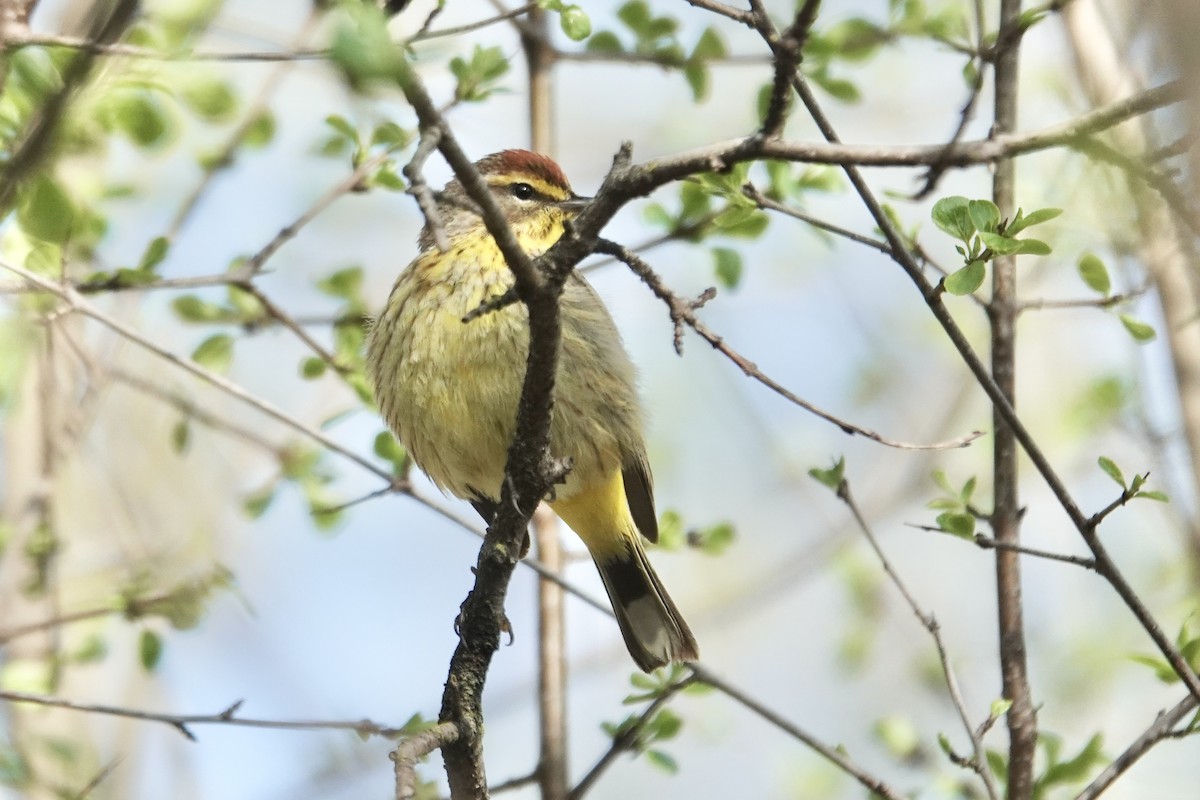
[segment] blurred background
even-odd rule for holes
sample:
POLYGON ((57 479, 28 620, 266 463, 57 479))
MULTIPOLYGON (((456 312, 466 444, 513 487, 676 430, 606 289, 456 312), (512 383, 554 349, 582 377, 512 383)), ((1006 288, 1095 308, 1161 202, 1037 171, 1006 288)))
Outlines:
MULTIPOLYGON (((668 312, 626 268, 593 260, 583 267, 614 315, 641 375, 658 503, 707 546, 660 548, 650 555, 692 626, 709 669, 915 798, 972 797, 969 776, 940 752, 939 733, 964 754, 970 746, 948 696, 931 639, 888 581, 843 503, 807 473, 844 459, 850 487, 894 568, 937 621, 975 724, 1000 695, 993 554, 935 528, 936 470, 956 489, 977 475, 976 506, 990 507, 991 407, 902 271, 882 253, 785 217, 757 212, 749 225, 652 247, 644 256, 681 296, 718 288, 701 319, 767 374, 810 402, 892 439, 921 444, 986 432, 966 449, 900 450, 848 435, 770 392, 690 332, 678 357, 668 312)), ((78 313, 44 321, 50 302, 5 273, 0 325, 0 688, 159 713, 214 715, 241 700, 236 716, 262 720, 368 721, 398 728, 416 715, 435 720, 480 539, 412 497, 388 494, 379 475, 78 313)), ((155 346, 225 373, 233 384, 386 471, 374 447, 384 425, 349 382, 311 362, 313 349, 220 279, 301 219, 253 283, 320 345, 338 354, 355 350, 355 315, 373 314, 410 258, 423 221, 411 197, 381 179, 302 217, 353 172, 354 136, 413 136, 416 120, 398 90, 351 91, 343 71, 322 57, 269 60, 97 56, 102 62, 73 102, 45 197, 27 191, 0 231, 3 260, 98 287, 160 255, 144 285, 87 293, 87 301, 155 346), (58 190, 77 224, 51 247, 29 226, 58 190), (251 129, 226 166, 218 157, 240 125, 251 129)), ((1021 298, 1072 305, 1031 310, 1019 319, 1018 410, 1087 515, 1121 493, 1097 465, 1099 455, 1148 480, 1172 502, 1135 501, 1105 521, 1103 540, 1169 636, 1197 623, 1195 478, 1174 342, 1158 282, 1155 247, 1196 270, 1157 195, 1132 191, 1125 171, 1079 150, 1051 149, 1018 160, 1017 204, 1027 210, 1056 206, 1065 213, 1037 230, 1054 253, 1019 260, 1021 298), (1075 266, 1090 251, 1102 260, 1123 303, 1103 309, 1075 266), (1156 328, 1154 341, 1138 342, 1117 314, 1156 328)), ((282 730, 226 724, 191 724, 195 742, 163 723, 11 703, 0 706, 0 796, 257 800, 393 796, 392 740, 341 730, 282 730)), ((772 69, 754 32, 687 4, 587 3, 593 36, 614 35, 626 54, 720 39, 701 94, 682 72, 567 38, 549 14, 554 45, 571 54, 553 67, 553 153, 581 195, 595 192, 623 140, 640 162, 753 132, 772 69), (655 43, 631 5, 673 22, 655 43)), ((1023 561, 1030 672, 1041 730, 1059 741, 1046 764, 1075 757, 1099 734, 1098 754, 1114 757, 1184 692, 1132 657, 1156 651, 1113 590, 1091 571, 1030 557, 1023 561)), ((884 146, 946 142, 971 94, 957 42, 974 38, 972 3, 827 2, 815 29, 833 54, 804 62, 843 141, 884 146)), ((656 745, 678 768, 624 755, 590 792, 599 797, 863 797, 860 785, 733 699, 715 692, 674 698, 680 734, 656 745)), ((1030 28, 1022 43, 1019 130, 1038 130, 1179 75, 1165 24, 1135 3, 1077 0, 1030 28)), ((127 44, 191 53, 281 53, 324 49, 346 23, 346 10, 315 11, 307 2, 160 0, 144 3, 127 44)), ((495 48, 509 65, 483 100, 455 104, 446 117, 471 156, 529 144, 528 88, 517 30, 502 22, 411 45, 420 74, 439 104, 451 101, 478 48, 495 48)), ((570 775, 578 780, 610 745, 601 723, 625 719, 632 667, 611 617, 567 598, 570 775)), ((497 653, 485 695, 487 766, 494 783, 536 768, 536 573, 519 567, 508 600, 514 640, 497 653)), ((929 221, 937 197, 991 197, 988 168, 952 170, 924 200, 920 169, 866 169, 868 181, 935 263, 954 269, 954 242, 929 221)), ((874 237, 875 225, 836 168, 794 165, 787 203, 822 220, 874 237)), ((1114 798, 1187 797, 1195 790, 1196 741, 1163 742, 1105 795, 1114 798)), ((1029 464, 1022 461, 1023 536, 1032 548, 1086 555, 1078 533, 1029 464)), ((1165 164, 1184 182, 1193 141, 1187 111, 1171 106, 1117 132, 1147 151, 1175 145, 1165 164)), ((661 238, 682 210, 678 184, 623 209, 604 235, 631 246, 661 238)), ((56 56, 34 46, 15 51, 0 108, 8 125, 27 110, 20 94, 56 56)), ((43 0, 29 23, 34 34, 84 35, 89 5, 43 0)), ((430 26, 435 32, 495 16, 493 5, 449 1, 430 26)), ((970 297, 947 300, 957 321, 985 354, 987 317, 970 297)), ((435 5, 416 0, 388 24, 397 41, 418 33, 435 5)), ((414 475, 415 492, 480 530, 472 511, 414 475)), ((570 561, 565 577, 593 598, 605 595, 587 558, 570 561)), ((992 98, 987 80, 963 138, 987 138, 992 98)), ((1046 796, 1070 796, 1106 762, 1092 759, 1046 796)), ((817 141, 820 135, 801 109, 789 121, 786 138, 817 141)), ((425 172, 434 187, 450 176, 436 155, 425 172)), ((445 779, 436 754, 421 773, 441 786, 445 779)), ((1003 753, 1006 732, 998 724, 986 744, 1003 753)), ((792 3, 767 3, 784 20, 792 3)))

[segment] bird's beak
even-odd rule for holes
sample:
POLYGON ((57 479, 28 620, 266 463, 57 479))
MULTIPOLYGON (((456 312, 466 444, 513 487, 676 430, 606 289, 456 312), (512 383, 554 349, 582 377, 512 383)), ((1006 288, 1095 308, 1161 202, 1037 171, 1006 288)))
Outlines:
POLYGON ((582 197, 574 195, 566 200, 555 203, 560 208, 569 211, 579 211, 586 207, 594 198, 588 197, 582 197))

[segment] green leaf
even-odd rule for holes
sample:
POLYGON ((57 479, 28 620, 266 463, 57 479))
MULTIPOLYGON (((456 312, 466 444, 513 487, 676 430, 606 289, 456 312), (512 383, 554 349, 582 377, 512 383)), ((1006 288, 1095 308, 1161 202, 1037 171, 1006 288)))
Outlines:
POLYGON ((956 489, 952 487, 944 471, 940 469, 935 469, 931 474, 932 479, 936 485, 948 494, 956 496, 958 493, 956 489))
POLYGON ((330 127, 340 136, 345 139, 355 143, 359 141, 358 131, 350 122, 340 115, 333 114, 326 117, 324 121, 330 127))
POLYGON ((683 518, 677 511, 667 510, 660 515, 658 526, 659 532, 658 547, 667 550, 678 550, 683 546, 685 539, 685 530, 683 518))
POLYGON ((1086 779, 1094 768, 1106 760, 1101 750, 1103 742, 1102 734, 1095 734, 1074 758, 1051 765, 1041 777, 1038 782, 1039 786, 1046 787, 1064 783, 1068 784, 1081 782, 1086 779))
POLYGON ((204 340, 192 354, 192 358, 195 362, 208 369, 220 373, 225 373, 231 365, 233 354, 233 338, 227 334, 216 334, 204 340))
POLYGON ((1142 344, 1151 342, 1155 340, 1157 336, 1155 329, 1150 325, 1127 314, 1120 314, 1119 318, 1126 329, 1137 342, 1142 344))
POLYGON ((645 758, 655 767, 669 774, 676 774, 679 768, 676 760, 665 752, 654 749, 645 751, 645 758))
POLYGON ((727 52, 724 42, 714 28, 708 26, 701 35, 691 54, 690 60, 699 61, 722 58, 726 56, 727 52))
POLYGON ((713 251, 715 262, 715 273, 721 284, 730 289, 736 288, 740 281, 743 267, 740 252, 728 248, 716 247, 713 251))
POLYGON ((145 149, 154 149, 165 145, 174 138, 177 128, 174 116, 164 104, 158 91, 147 89, 126 89, 119 92, 111 101, 110 122, 114 128, 122 133, 135 144, 145 149))
POLYGON ((300 374, 304 379, 311 380, 319 378, 325 374, 327 367, 327 363, 320 358, 313 356, 304 359, 301 363, 301 367, 300 374))
POLYGON ((376 435, 373 448, 375 455, 393 464, 393 472, 397 475, 401 475, 407 463, 407 453, 401 444, 390 432, 385 430, 376 435))
POLYGON ((624 48, 618 37, 613 33, 609 31, 599 31, 588 40, 586 47, 587 52, 603 54, 614 54, 624 52, 624 48))
POLYGON ((1169 503, 1170 499, 1168 495, 1163 492, 1155 490, 1150 490, 1148 491, 1142 491, 1137 493, 1136 497, 1152 500, 1165 503, 1169 503))
POLYGON ((1052 248, 1046 243, 1040 240, 1027 238, 1018 240, 1018 248, 1015 252, 1018 254, 1035 255, 1043 256, 1051 254, 1052 248))
POLYGON ((832 97, 843 102, 851 103, 856 102, 860 99, 861 95, 856 85, 848 80, 831 76, 823 71, 817 71, 810 76, 812 80, 816 84, 832 97))
POLYGON ((727 522, 722 522, 697 532, 690 543, 697 547, 708 555, 719 556, 733 544, 736 534, 734 526, 727 522))
POLYGON ((747 206, 729 206, 714 219, 713 224, 721 234, 728 237, 746 239, 755 239, 763 233, 769 224, 769 218, 766 213, 747 206))
POLYGON ((410 132, 393 122, 387 121, 375 126, 370 139, 370 145, 381 145, 389 149, 396 149, 405 147, 412 139, 410 132))
POLYGON ((692 92, 694 101, 700 102, 707 98, 709 87, 709 69, 701 62, 689 62, 683 69, 683 74, 692 92))
POLYGON ((849 61, 862 61, 867 59, 883 44, 889 41, 891 34, 869 20, 855 17, 835 24, 825 32, 823 37, 826 43, 832 47, 839 58, 849 61))
POLYGON ((972 223, 979 232, 996 232, 1001 217, 999 209, 991 200, 968 200, 968 212, 972 223))
POLYGON ((971 219, 969 211, 969 201, 963 196, 950 196, 938 200, 932 209, 931 217, 937 227, 960 241, 967 242, 975 232, 975 226, 971 219))
POLYGON ((1077 264, 1078 273, 1086 285, 1094 291, 1106 297, 1111 293, 1111 282, 1106 266, 1100 258, 1091 253, 1085 253, 1080 258, 1077 264))
POLYGON ((1162 682, 1168 684, 1173 684, 1180 681, 1179 676, 1167 661, 1159 656, 1135 654, 1128 657, 1130 660, 1151 668, 1154 672, 1156 677, 1162 682))
POLYGON ((642 31, 648 24, 651 18, 649 7, 643 0, 629 0, 618 9, 617 16, 627 27, 636 32, 642 31))
POLYGON ((845 461, 844 457, 840 457, 836 463, 828 469, 812 468, 808 471, 809 476, 836 492, 841 486, 844 479, 845 461))
POLYGON ((191 432, 190 419, 187 417, 183 417, 174 424, 171 433, 171 440, 172 448, 178 455, 186 452, 190 442, 190 430, 191 432))
POLYGON ((941 510, 958 511, 963 509, 963 502, 959 499, 947 497, 937 498, 930 501, 926 504, 926 508, 934 510, 941 510))
POLYGON ((383 164, 370 178, 370 183, 374 186, 378 186, 391 191, 404 191, 407 187, 405 180, 396 173, 394 164, 383 164))
POLYGON ((1057 208, 1046 208, 1033 211, 1027 216, 1022 216, 1020 211, 1015 219, 1006 226, 1005 233, 1010 236, 1014 236, 1025 229, 1045 222, 1061 215, 1064 210, 1057 208))
POLYGON ((139 263, 137 270, 145 272, 151 272, 164 260, 168 253, 170 246, 170 240, 163 236, 159 236, 150 242, 139 263))
POLYGON ((942 531, 964 539, 974 539, 976 521, 974 516, 968 513, 954 512, 947 512, 936 516, 936 522, 942 531))
POLYGON ((160 637, 151 630, 143 629, 139 637, 139 660, 143 669, 149 672, 155 669, 161 658, 163 645, 160 637))
POLYGON ((1124 490, 1128 486, 1121 471, 1114 461, 1101 455, 1098 459, 1098 466, 1124 490))
POLYGON ((211 77, 195 77, 183 85, 179 92, 180 99, 200 118, 209 122, 221 122, 229 119, 237 109, 237 98, 228 82, 211 77))
POLYGON ((44 174, 21 186, 19 193, 17 213, 18 223, 27 234, 51 243, 63 243, 70 235, 75 218, 75 211, 70 200, 57 181, 44 174))
POLYGON ((449 67, 457 80, 456 98, 462 101, 475 102, 485 99, 496 90, 495 83, 508 71, 509 63, 502 50, 498 47, 486 48, 476 45, 469 62, 460 57, 453 58, 449 67))
POLYGON ((263 148, 273 140, 276 129, 275 116, 268 110, 263 110, 257 114, 247 127, 243 140, 246 147, 253 148, 263 148))
POLYGON ((668 708, 662 708, 647 724, 647 730, 655 741, 665 741, 676 737, 682 728, 682 719, 668 708))
POLYGON ((353 266, 335 272, 317 281, 316 288, 327 295, 340 299, 355 302, 360 299, 363 281, 363 269, 359 266, 353 266))
POLYGON ((1006 780, 1008 771, 1006 758, 1002 753, 993 749, 988 749, 985 756, 989 767, 993 774, 997 776, 1002 781, 1006 780))
POLYGON ((980 231, 978 234, 980 240, 990 249, 995 253, 999 255, 1004 255, 1015 254, 1021 249, 1022 245, 1020 241, 999 234, 980 231))
POLYGON ((1009 710, 1013 704, 1012 700, 1004 698, 999 698, 991 703, 989 715, 993 719, 1001 719, 1009 710))
POLYGON ((399 47, 391 40, 387 25, 388 20, 382 10, 372 3, 342 4, 343 15, 334 31, 329 50, 329 58, 342 73, 349 85, 356 90, 361 90, 376 82, 385 82, 393 80, 398 76, 402 63, 403 55, 399 47))
POLYGON ((261 518, 275 497, 276 485, 271 483, 263 489, 252 493, 244 498, 242 502, 242 510, 250 520, 261 518))
POLYGON ((176 315, 185 322, 202 323, 221 321, 225 321, 228 316, 227 310, 210 301, 205 301, 194 295, 183 295, 172 301, 171 306, 176 315))
POLYGON ((590 36, 592 27, 590 19, 585 11, 577 5, 572 5, 564 8, 560 15, 560 26, 565 35, 573 41, 581 41, 590 36))
POLYGON ((893 757, 901 759, 911 758, 920 748, 920 737, 915 727, 911 721, 896 715, 892 715, 876 721, 874 728, 875 735, 893 757))
POLYGON ((981 286, 986 276, 986 270, 985 263, 981 260, 975 259, 962 268, 952 273, 943 280, 946 291, 953 295, 962 296, 971 294, 981 286))
POLYGON ((982 84, 982 73, 974 59, 965 62, 962 69, 962 75, 964 82, 969 89, 974 90, 978 90, 982 84))

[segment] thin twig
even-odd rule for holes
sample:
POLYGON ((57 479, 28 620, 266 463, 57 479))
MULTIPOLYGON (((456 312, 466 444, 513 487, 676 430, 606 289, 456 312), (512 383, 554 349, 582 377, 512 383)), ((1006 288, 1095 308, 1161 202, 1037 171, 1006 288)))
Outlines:
POLYGON ((1106 791, 1114 781, 1127 771, 1156 744, 1177 735, 1175 725, 1198 706, 1197 697, 1189 694, 1168 711, 1160 711, 1151 725, 1116 758, 1081 792, 1076 796, 1075 800, 1094 800, 1106 791))
POLYGON ((697 681, 695 673, 667 687, 627 726, 613 737, 609 747, 569 793, 568 800, 581 800, 596 783, 603 774, 615 761, 618 756, 625 752, 636 751, 643 731, 659 710, 679 692, 697 681))
POLYGON ((870 791, 887 800, 902 800, 906 795, 867 772, 848 757, 840 747, 831 747, 821 742, 813 736, 781 716, 771 707, 754 699, 745 692, 721 678, 702 665, 691 664, 692 671, 700 681, 713 687, 799 741, 855 779, 870 791))
POLYGON ((258 410, 286 426, 299 432, 355 463, 391 484, 392 476, 387 471, 339 443, 320 431, 298 420, 274 405, 256 396, 219 374, 205 368, 191 360, 175 353, 150 340, 137 331, 102 312, 69 287, 63 287, 23 268, 0 260, 0 267, 16 274, 38 287, 55 295, 67 303, 69 308, 90 317, 123 337, 258 410))
POLYGON ((243 701, 236 701, 221 712, 213 714, 174 714, 148 711, 117 706, 72 701, 56 697, 23 692, 0 690, 0 700, 15 703, 27 703, 88 713, 99 714, 161 723, 174 728, 191 741, 197 740, 189 726, 213 724, 258 728, 289 730, 347 730, 363 735, 376 735, 384 737, 392 737, 403 732, 403 728, 390 727, 366 719, 345 721, 341 720, 285 720, 249 718, 237 716, 243 701))
POLYGON ((668 307, 678 335, 683 325, 690 327, 707 342, 741 369, 744 374, 762 384, 794 404, 835 425, 848 434, 861 436, 893 448, 917 450, 938 450, 964 447, 981 436, 983 432, 977 431, 948 441, 928 444, 901 442, 841 419, 799 397, 765 374, 752 362, 736 351, 695 316, 695 308, 707 298, 703 294, 700 301, 685 301, 673 293, 656 273, 638 256, 617 243, 601 239, 596 250, 614 257, 628 265, 668 307))
POLYGON ((999 800, 999 793, 988 763, 981 735, 972 723, 956 676, 940 633, 940 627, 933 614, 922 609, 903 580, 893 567, 852 496, 848 481, 843 479, 837 489, 837 496, 848 508, 888 576, 922 626, 928 631, 936 648, 949 695, 972 745, 973 757, 962 761, 962 765, 976 773, 980 778, 990 800, 999 800))

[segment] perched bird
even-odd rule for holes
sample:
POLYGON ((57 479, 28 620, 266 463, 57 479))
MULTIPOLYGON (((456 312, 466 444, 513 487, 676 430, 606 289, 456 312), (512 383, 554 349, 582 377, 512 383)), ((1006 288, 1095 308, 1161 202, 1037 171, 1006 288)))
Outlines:
MULTIPOLYGON (((471 502, 489 524, 501 495, 507 452, 514 433, 529 341, 527 310, 520 302, 464 322, 464 316, 512 287, 515 278, 461 183, 452 179, 438 197, 438 214, 448 248, 442 251, 428 222, 419 239, 420 254, 399 276, 367 339, 367 368, 382 415, 416 464, 442 489, 471 502)), ((612 319, 592 287, 576 272, 568 278, 561 299, 561 346, 551 427, 551 455, 570 458, 573 465, 564 484, 557 486, 548 504, 580 536, 596 564, 631 656, 643 671, 699 657, 695 639, 649 563, 641 539, 658 540, 651 473, 645 450, 642 412, 635 385, 635 372, 612 319)), ((475 164, 520 243, 531 257, 543 253, 563 235, 565 224, 588 202, 574 193, 560 167, 545 156, 524 150, 507 150, 487 156, 475 164)))

